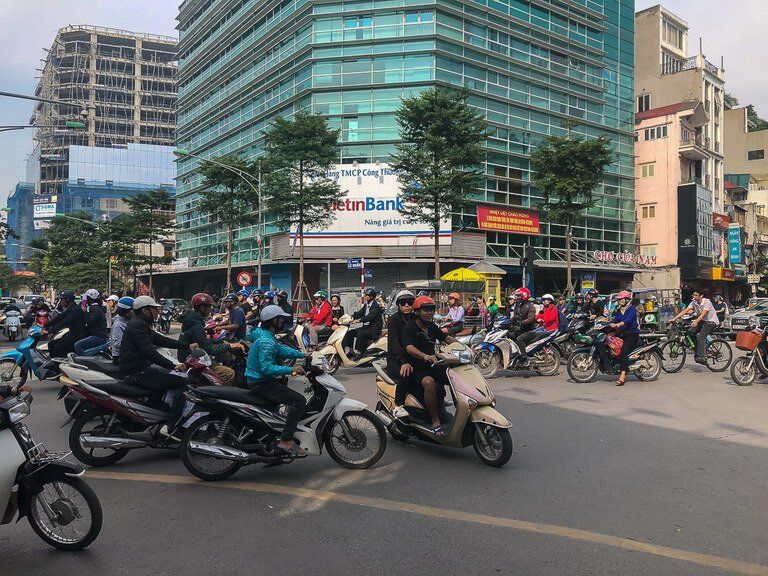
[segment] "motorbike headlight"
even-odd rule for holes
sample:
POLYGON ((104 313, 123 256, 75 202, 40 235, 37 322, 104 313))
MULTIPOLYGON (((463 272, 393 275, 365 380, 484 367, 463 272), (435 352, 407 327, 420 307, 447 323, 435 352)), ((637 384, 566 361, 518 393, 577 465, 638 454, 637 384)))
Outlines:
POLYGON ((470 413, 471 412, 477 407, 478 403, 477 401, 470 397, 466 395, 462 394, 464 400, 467 402, 470 413))
POLYGON ((456 354, 459 360, 462 364, 470 364, 472 361, 472 355, 470 351, 465 349, 460 351, 456 354))
POLYGON ((758 318, 753 316, 749 320, 748 324, 750 328, 754 329, 755 328, 759 328, 760 324, 759 320, 758 318))
POLYGON ((15 424, 30 414, 30 409, 29 405, 25 402, 20 402, 8 409, 9 415, 9 420, 11 424, 15 424))

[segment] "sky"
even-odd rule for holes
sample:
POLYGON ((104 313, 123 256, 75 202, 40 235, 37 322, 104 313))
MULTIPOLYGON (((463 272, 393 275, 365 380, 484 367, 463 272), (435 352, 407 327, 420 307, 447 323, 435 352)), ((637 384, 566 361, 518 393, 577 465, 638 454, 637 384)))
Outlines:
MULTIPOLYGON (((49 48, 58 29, 70 24, 89 24, 164 35, 176 35, 175 22, 179 0, 0 0, 0 91, 33 94, 45 48, 49 48)), ((764 44, 764 37, 768 22, 768 0, 668 0, 662 4, 689 23, 689 44, 693 50, 698 47, 698 38, 703 37, 704 52, 710 61, 719 65, 721 54, 725 60, 726 90, 736 96, 742 105, 754 104, 760 116, 768 116, 768 74, 764 73, 762 52, 755 48, 764 44)), ((0 205, 5 205, 7 192, 25 178, 24 157, 33 147, 33 129, 0 133, 0 205)), ((0 125, 27 124, 32 110, 32 102, 2 97, 0 101, 0 125)), ((636 8, 640 10, 659 3, 651 0, 636 0, 636 8)))

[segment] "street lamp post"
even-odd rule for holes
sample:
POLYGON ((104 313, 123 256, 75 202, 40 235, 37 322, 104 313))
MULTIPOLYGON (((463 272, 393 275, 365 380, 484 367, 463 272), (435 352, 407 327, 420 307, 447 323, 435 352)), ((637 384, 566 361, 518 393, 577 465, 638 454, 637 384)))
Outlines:
POLYGON ((261 166, 259 165, 258 177, 255 186, 251 175, 241 170, 209 158, 204 158, 190 152, 189 150, 181 148, 176 148, 173 153, 178 156, 193 158, 201 162, 205 162, 213 164, 231 172, 239 176, 251 189, 257 195, 258 201, 258 253, 257 276, 257 284, 260 289, 262 285, 262 265, 263 243, 262 199, 261 192, 261 166))
POLYGON ((75 121, 67 121, 64 126, 58 125, 8 125, 0 126, 0 132, 12 131, 28 129, 34 129, 47 128, 67 130, 84 130, 86 127, 84 123, 75 121))

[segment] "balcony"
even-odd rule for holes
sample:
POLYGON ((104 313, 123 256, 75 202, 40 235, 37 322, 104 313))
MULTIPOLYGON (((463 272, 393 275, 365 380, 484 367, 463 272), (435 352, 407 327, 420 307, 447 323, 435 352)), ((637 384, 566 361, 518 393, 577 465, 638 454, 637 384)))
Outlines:
POLYGON ((701 55, 696 55, 681 60, 666 62, 661 65, 661 76, 679 73, 687 70, 700 69, 705 70, 718 78, 722 78, 722 73, 718 66, 708 61, 701 55))
POLYGON ((681 179, 680 184, 680 185, 691 184, 696 184, 700 186, 704 185, 701 177, 691 176, 686 176, 681 179))
POLYGON ((703 145, 704 144, 701 137, 694 137, 692 133, 683 130, 680 140, 679 152, 681 156, 689 160, 696 161, 702 160, 708 158, 709 156, 703 145))

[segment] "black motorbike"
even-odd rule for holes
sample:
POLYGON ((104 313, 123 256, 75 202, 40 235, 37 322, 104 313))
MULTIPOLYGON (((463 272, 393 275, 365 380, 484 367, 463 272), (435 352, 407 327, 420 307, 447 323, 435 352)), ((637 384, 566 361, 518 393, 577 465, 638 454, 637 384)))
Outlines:
MULTIPOLYGON (((567 371, 573 381, 579 383, 586 383, 594 381, 598 373, 616 375, 620 373, 619 357, 608 346, 606 354, 600 354, 598 346, 607 346, 606 339, 610 330, 610 323, 606 320, 600 320, 585 334, 575 336, 581 345, 573 350, 568 360, 567 371)), ((628 355, 629 363, 629 371, 639 379, 645 381, 657 380, 660 374, 662 364, 658 341, 641 339, 635 349, 628 355)))
POLYGON ((165 334, 169 334, 171 329, 171 323, 173 319, 173 307, 169 306, 164 306, 161 311, 160 315, 158 319, 159 330, 165 334))
POLYGON ((0 452, 3 456, 0 460, 0 509, 3 513, 0 524, 5 524, 26 517, 32 528, 43 541, 55 548, 62 550, 81 550, 93 542, 99 534, 102 524, 102 509, 98 498, 90 487, 81 477, 85 470, 83 466, 65 460, 67 453, 49 453, 43 445, 34 441, 28 428, 21 420, 30 414, 31 395, 25 395, 18 398, 9 398, 0 403, 0 452))

